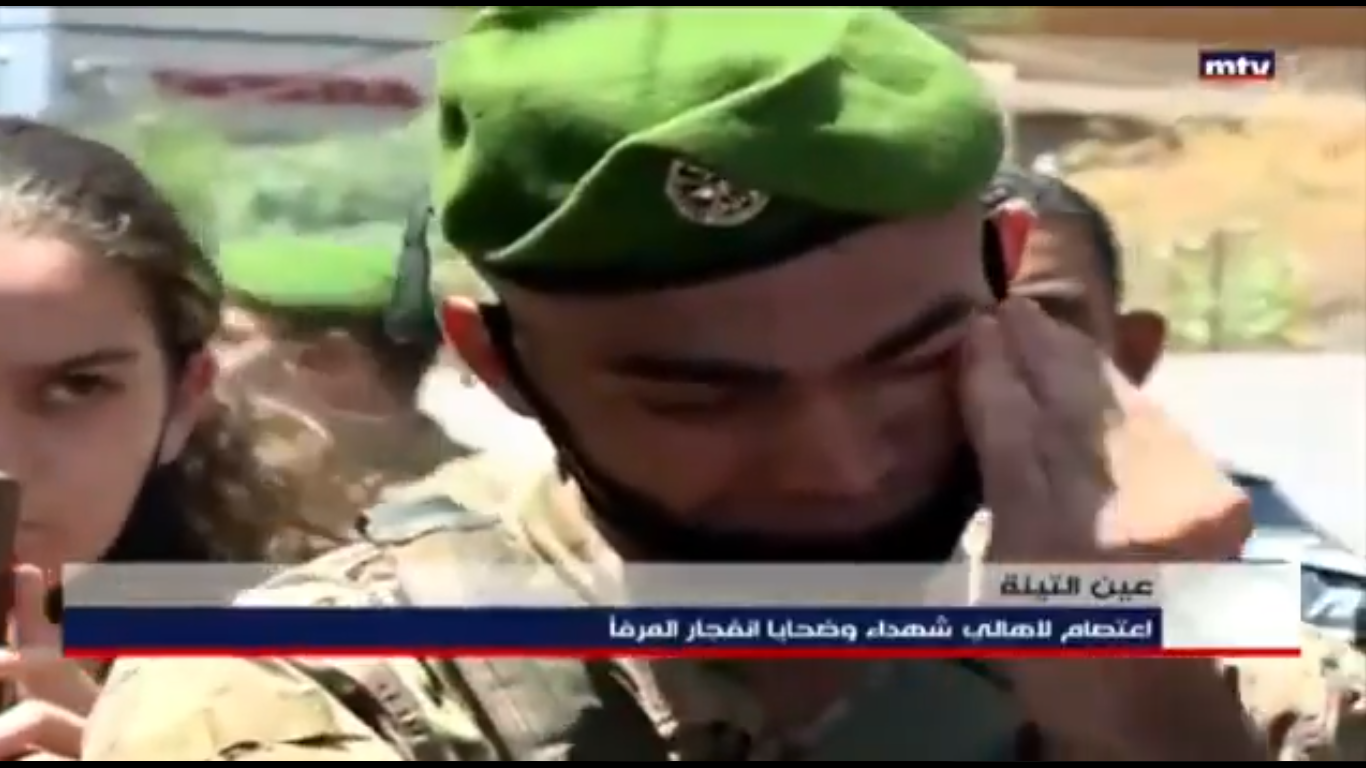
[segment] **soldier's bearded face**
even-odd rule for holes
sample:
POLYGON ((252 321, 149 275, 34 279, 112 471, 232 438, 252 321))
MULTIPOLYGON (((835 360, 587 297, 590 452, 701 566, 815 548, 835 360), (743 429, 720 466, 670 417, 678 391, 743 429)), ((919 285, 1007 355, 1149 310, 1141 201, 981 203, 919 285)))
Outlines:
POLYGON ((768 270, 692 287, 613 297, 562 297, 499 288, 516 320, 519 355, 529 377, 575 437, 575 449, 613 482, 638 493, 683 523, 702 530, 813 542, 857 536, 892 522, 940 490, 966 442, 955 397, 955 359, 969 316, 993 301, 982 270, 980 210, 973 205, 943 215, 878 226, 768 270))

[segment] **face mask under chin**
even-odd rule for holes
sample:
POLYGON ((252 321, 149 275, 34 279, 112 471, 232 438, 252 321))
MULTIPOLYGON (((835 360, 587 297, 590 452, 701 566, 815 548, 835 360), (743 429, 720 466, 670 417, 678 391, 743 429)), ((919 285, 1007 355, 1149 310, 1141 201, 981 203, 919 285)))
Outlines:
POLYGON ((105 563, 149 563, 202 562, 210 559, 210 553, 201 538, 194 534, 184 510, 180 508, 180 485, 182 481, 174 467, 169 465, 154 468, 147 475, 121 532, 102 559, 105 563))
MULTIPOLYGON (((213 561, 213 552, 206 546, 206 542, 192 530, 188 517, 180 506, 180 484, 182 480, 172 466, 158 466, 148 472, 119 535, 99 560, 104 564, 169 563, 202 563, 213 561)), ((65 593, 72 585, 86 578, 94 578, 86 568, 64 571, 64 582, 51 588, 45 597, 45 615, 54 624, 61 624, 65 593)))

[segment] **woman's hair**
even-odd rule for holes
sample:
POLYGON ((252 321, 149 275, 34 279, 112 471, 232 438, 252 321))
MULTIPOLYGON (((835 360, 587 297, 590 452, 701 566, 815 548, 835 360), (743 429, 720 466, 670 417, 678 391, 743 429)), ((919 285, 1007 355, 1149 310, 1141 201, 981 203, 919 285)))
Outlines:
MULTIPOLYGON (((177 379, 194 356, 203 353, 220 324, 223 294, 218 276, 202 246, 170 202, 128 158, 108 146, 49 125, 14 117, 0 117, 0 226, 21 233, 59 237, 93 255, 114 259, 129 270, 142 290, 172 379, 177 379)), ((217 560, 243 560, 307 554, 281 550, 312 538, 310 526, 298 514, 294 482, 285 473, 268 468, 256 458, 256 420, 242 404, 221 399, 195 427, 178 459, 158 471, 170 507, 186 515, 185 525, 202 550, 217 560)))

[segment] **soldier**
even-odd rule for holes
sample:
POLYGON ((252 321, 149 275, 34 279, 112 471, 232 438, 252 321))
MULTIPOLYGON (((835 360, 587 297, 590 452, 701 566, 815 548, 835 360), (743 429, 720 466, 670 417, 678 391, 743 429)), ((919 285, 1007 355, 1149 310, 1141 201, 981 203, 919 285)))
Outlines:
POLYGON ((309 516, 338 533, 349 531, 362 510, 378 501, 386 488, 415 481, 464 452, 418 406, 418 391, 442 344, 427 283, 419 294, 399 289, 399 262, 392 251, 304 237, 274 237, 226 244, 217 258, 231 302, 227 337, 220 341, 229 381, 274 417, 273 422, 293 439, 282 440, 281 460, 319 480, 310 490, 309 516))
MULTIPOLYGON (((1255 530, 1242 556, 1257 559, 1289 558, 1302 563, 1305 631, 1304 658, 1297 660, 1235 660, 1230 678, 1237 681, 1245 701, 1281 760, 1358 760, 1366 758, 1366 661, 1359 647, 1366 579, 1352 554, 1319 531, 1266 478, 1235 471, 1232 478, 1249 493, 1255 530)), ((1146 310, 1122 310, 1124 295, 1122 254, 1110 219, 1094 201, 1062 179, 1008 169, 998 174, 993 191, 995 200, 1016 199, 1027 202, 1038 218, 1011 289, 1014 295, 1027 296, 1054 317, 1073 325, 1109 348, 1118 366, 1136 384, 1142 384, 1160 359, 1167 325, 1159 314, 1146 310)))
MULTIPOLYGON (((569 582, 621 562, 943 562, 984 499, 997 515, 991 555, 1005 561, 1103 562, 1132 556, 1134 547, 1178 558, 1231 555, 1244 536, 1234 500, 1217 471, 1102 367, 1093 345, 1020 300, 998 303, 1005 269, 1027 219, 1010 206, 986 220, 979 199, 1002 158, 1002 118, 970 68, 950 50, 884 8, 485 7, 442 60, 441 135, 447 143, 435 196, 442 233, 492 284, 498 304, 444 303, 443 328, 469 364, 515 405, 538 416, 560 456, 530 476, 524 464, 491 454, 437 474, 431 484, 371 514, 368 543, 333 554, 244 598, 248 604, 365 604, 398 596, 391 569, 425 559, 506 555, 543 563, 569 582), (1113 508, 1144 513, 1133 539, 1100 523, 1094 418, 1112 395, 1126 403, 1115 440, 1135 429, 1161 449, 1132 456, 1113 508)), ((994 669, 948 662, 711 664, 407 658, 345 661, 162 660, 120 663, 90 723, 82 760, 420 761, 1009 760, 1266 760, 1213 664, 1198 660, 1013 661, 994 669)))

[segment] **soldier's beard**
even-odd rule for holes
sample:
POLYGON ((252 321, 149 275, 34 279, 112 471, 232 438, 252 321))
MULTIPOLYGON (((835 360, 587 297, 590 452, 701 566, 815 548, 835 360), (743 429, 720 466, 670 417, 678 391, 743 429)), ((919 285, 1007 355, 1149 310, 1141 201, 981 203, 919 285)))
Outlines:
POLYGON ((580 484, 593 513, 614 536, 618 536, 647 559, 684 562, 793 564, 806 563, 931 563, 949 560, 982 502, 975 457, 964 448, 949 477, 927 500, 908 508, 892 520, 853 534, 800 536, 754 532, 722 531, 682 521, 658 504, 582 463, 568 446, 552 435, 562 451, 564 470, 580 484))
POLYGON ((511 321, 502 307, 485 307, 484 317, 491 341, 500 354, 512 382, 559 452, 562 471, 578 483, 592 511, 612 536, 629 543, 632 554, 657 562, 752 563, 770 564, 855 563, 932 563, 950 559, 984 498, 975 454, 966 446, 959 450, 948 476, 926 501, 911 505, 893 520, 853 534, 806 536, 716 530, 683 521, 643 493, 614 480, 609 473, 595 466, 579 448, 571 427, 527 375, 513 343, 511 321))

